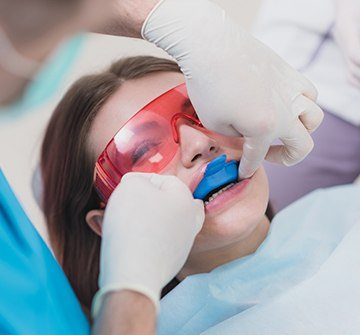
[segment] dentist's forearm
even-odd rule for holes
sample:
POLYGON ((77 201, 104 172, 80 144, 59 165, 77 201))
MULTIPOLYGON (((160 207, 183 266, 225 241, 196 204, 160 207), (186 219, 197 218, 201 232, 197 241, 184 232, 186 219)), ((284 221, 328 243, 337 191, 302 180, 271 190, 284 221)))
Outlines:
POLYGON ((154 335, 156 331, 156 311, 154 303, 146 296, 137 292, 128 290, 120 290, 122 291, 108 293, 104 299, 103 306, 96 320, 92 334, 95 335, 154 335))
POLYGON ((112 12, 113 14, 110 18, 106 19, 103 26, 95 29, 95 32, 111 35, 141 38, 141 29, 144 22, 146 18, 151 11, 160 0, 113 0, 113 6, 114 8, 112 12))

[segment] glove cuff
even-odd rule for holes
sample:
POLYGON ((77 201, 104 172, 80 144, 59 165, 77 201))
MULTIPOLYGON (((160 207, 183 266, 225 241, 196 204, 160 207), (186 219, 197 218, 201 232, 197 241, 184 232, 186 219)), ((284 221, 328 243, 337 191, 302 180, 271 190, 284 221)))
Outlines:
POLYGON ((91 314, 94 319, 96 318, 101 308, 106 294, 110 292, 114 292, 122 290, 128 290, 132 291, 137 292, 146 296, 154 303, 157 314, 159 311, 159 305, 160 293, 156 293, 153 291, 141 285, 131 284, 110 284, 100 289, 95 295, 92 303, 91 314))
POLYGON ((160 0, 154 7, 150 12, 144 22, 141 29, 141 35, 144 40, 148 40, 147 39, 145 35, 145 30, 146 26, 152 15, 162 4, 162 3, 166 1, 167 0, 160 0))

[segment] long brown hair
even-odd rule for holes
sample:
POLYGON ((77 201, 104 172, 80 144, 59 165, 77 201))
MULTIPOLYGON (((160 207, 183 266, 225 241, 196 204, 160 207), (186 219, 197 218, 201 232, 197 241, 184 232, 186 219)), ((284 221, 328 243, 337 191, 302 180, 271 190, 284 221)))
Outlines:
POLYGON ((42 205, 49 232, 51 245, 87 315, 89 314, 92 299, 98 288, 100 244, 100 237, 91 230, 85 220, 87 212, 98 207, 98 199, 93 187, 93 174, 95 162, 86 145, 91 125, 99 110, 104 104, 118 89, 124 81, 143 77, 150 73, 167 71, 180 72, 178 65, 170 60, 146 56, 139 56, 122 59, 111 65, 109 69, 100 73, 83 77, 73 84, 57 106, 48 125, 42 146, 41 157, 41 169, 44 188, 42 200, 42 205))

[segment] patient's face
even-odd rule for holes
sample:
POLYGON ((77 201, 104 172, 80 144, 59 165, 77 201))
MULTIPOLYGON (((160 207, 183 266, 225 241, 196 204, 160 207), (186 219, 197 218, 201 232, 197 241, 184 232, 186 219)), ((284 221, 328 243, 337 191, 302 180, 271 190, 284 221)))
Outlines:
MULTIPOLYGON (((217 197, 205 206, 206 213, 204 226, 195 241, 192 253, 196 253, 221 248, 246 238, 253 232, 263 217, 268 203, 268 188, 267 177, 262 167, 257 170, 251 179, 245 180, 217 197)), ((141 108, 156 97, 184 81, 183 75, 179 73, 164 72, 149 75, 143 78, 125 82, 119 89, 106 103, 96 117, 91 129, 88 143, 95 157, 99 156, 107 144, 119 129, 141 108)), ((200 128, 196 128, 186 123, 178 125, 178 130, 180 137, 180 149, 171 163, 161 174, 174 175, 182 180, 193 192, 201 178, 207 164, 216 157, 226 153, 228 159, 240 160, 242 155, 243 138, 239 137, 227 137, 219 134, 210 138, 200 128)))

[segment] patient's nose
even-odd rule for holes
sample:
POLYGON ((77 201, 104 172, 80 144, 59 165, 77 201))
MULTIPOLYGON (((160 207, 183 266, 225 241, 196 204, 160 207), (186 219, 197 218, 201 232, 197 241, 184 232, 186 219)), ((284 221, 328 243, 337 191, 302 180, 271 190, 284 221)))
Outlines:
POLYGON ((178 131, 180 140, 181 160, 184 167, 189 168, 199 163, 199 161, 204 162, 210 161, 219 155, 219 146, 215 140, 209 137, 202 131, 186 124, 179 125, 178 131))

